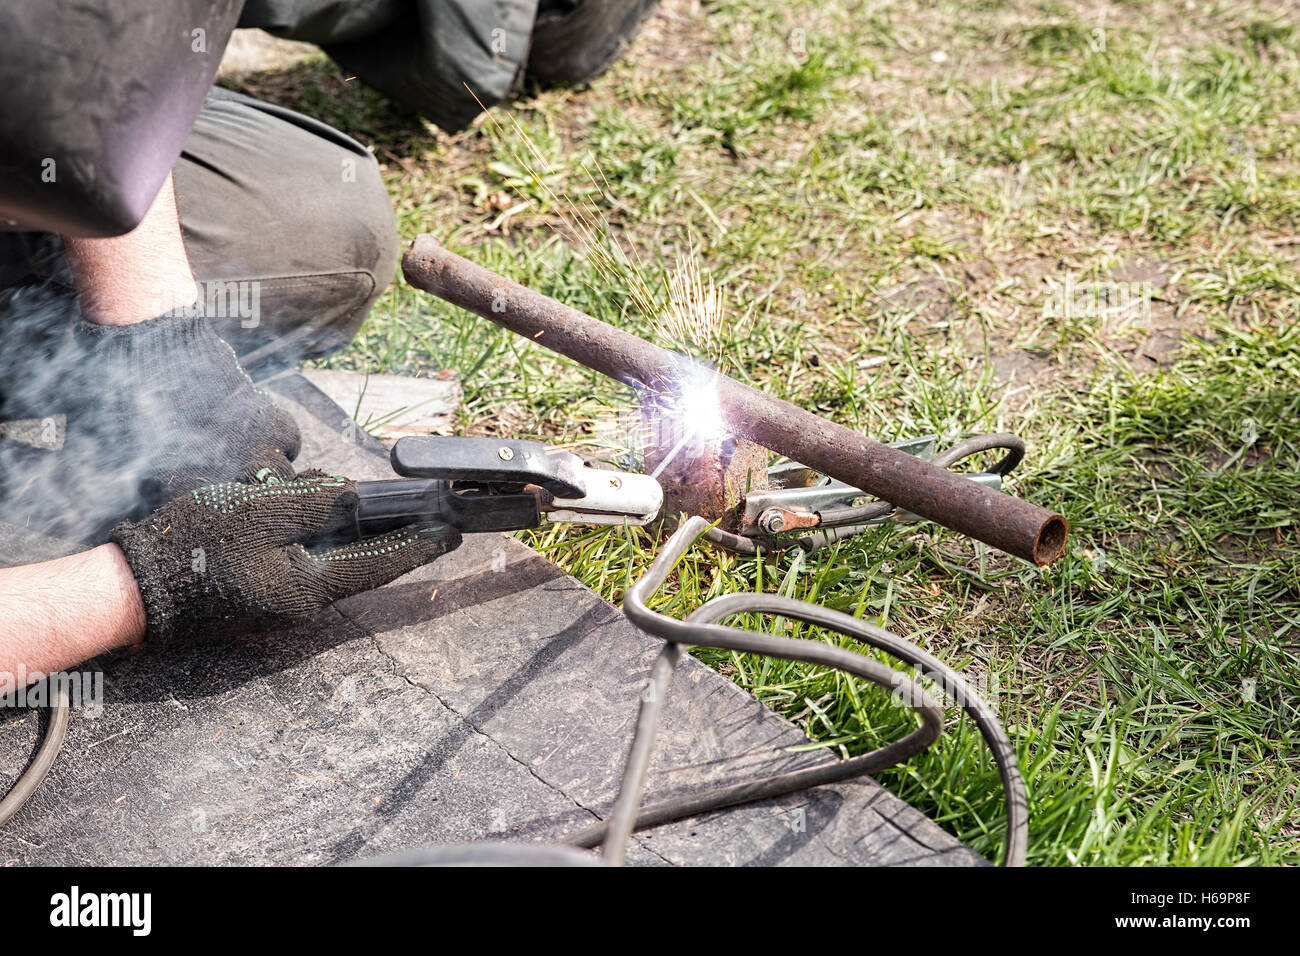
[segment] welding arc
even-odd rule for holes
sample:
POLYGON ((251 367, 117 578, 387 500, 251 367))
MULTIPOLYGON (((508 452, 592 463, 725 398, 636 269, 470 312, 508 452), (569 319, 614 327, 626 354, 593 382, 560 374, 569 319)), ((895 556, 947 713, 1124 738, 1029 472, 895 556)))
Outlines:
MULTIPOLYGON (((1069 527, 1062 516, 954 474, 720 374, 716 377, 721 418, 730 432, 909 511, 1039 565, 1049 565, 1063 554, 1069 527)), ((444 249, 431 235, 417 236, 402 260, 406 281, 608 376, 653 395, 669 394, 699 366, 692 359, 659 347, 500 276, 444 249)))
MULTIPOLYGON (((704 518, 692 517, 681 525, 641 579, 625 595, 624 614, 643 631, 668 642, 654 664, 648 695, 644 693, 629 756, 610 818, 570 836, 565 843, 588 847, 601 844, 606 863, 621 863, 628 838, 636 830, 751 801, 773 797, 886 769, 929 747, 933 737, 917 747, 935 720, 933 700, 907 676, 861 655, 831 645, 774 636, 716 624, 717 620, 743 613, 762 613, 788 617, 841 633, 909 663, 940 686, 971 716, 990 748, 1003 785, 1008 816, 1003 865, 1024 866, 1027 846, 1027 796, 1013 747, 992 708, 949 666, 901 637, 840 612, 777 595, 731 594, 713 598, 682 621, 651 611, 646 604, 687 549, 710 525, 704 518), (683 795, 638 809, 645 783, 652 746, 673 666, 686 646, 706 646, 821 664, 912 694, 907 699, 922 714, 923 726, 903 739, 865 755, 777 775, 725 785, 703 793, 683 795)), ((940 711, 934 737, 942 726, 940 711)))

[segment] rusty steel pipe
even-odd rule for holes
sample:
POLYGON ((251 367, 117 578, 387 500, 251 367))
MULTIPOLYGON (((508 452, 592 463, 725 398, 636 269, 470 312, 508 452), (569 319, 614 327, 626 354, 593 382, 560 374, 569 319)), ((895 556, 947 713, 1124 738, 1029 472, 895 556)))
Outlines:
MULTIPOLYGON (((1038 565, 1048 565, 1063 553, 1069 527, 1063 517, 1031 503, 985 487, 722 375, 716 378, 723 422, 738 435, 912 512, 1038 565)), ((498 275, 446 250, 432 235, 417 236, 403 258, 404 277, 411 284, 628 385, 656 393, 667 392, 696 366, 692 359, 654 345, 498 275)))

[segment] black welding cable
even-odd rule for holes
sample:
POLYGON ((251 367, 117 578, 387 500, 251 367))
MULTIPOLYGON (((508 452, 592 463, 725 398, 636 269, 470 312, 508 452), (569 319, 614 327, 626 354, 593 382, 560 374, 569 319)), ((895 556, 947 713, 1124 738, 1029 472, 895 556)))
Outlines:
POLYGON ((1003 476, 1007 475, 1023 460, 1026 450, 1026 443, 1021 437, 1013 433, 993 433, 972 436, 959 442, 934 458, 931 463, 938 467, 948 468, 964 459, 980 452, 998 449, 1005 449, 1008 453, 987 471, 1003 476))
MULTIPOLYGON (((1027 812, 1025 791, 1013 748, 992 709, 947 665, 899 636, 837 611, 775 595, 751 594, 723 595, 708 602, 682 622, 656 613, 645 607, 645 599, 657 589, 690 543, 708 526, 704 519, 694 518, 683 524, 645 576, 630 590, 624 601, 625 614, 645 632, 684 645, 728 647, 781 657, 793 657, 771 642, 803 644, 838 651, 828 646, 719 627, 712 622, 745 612, 778 614, 837 631, 906 661, 939 684, 973 718, 991 749, 1005 790, 1008 823, 1004 859, 1005 865, 1024 866, 1027 838, 1027 812), (745 635, 739 646, 722 642, 732 635, 745 635)), ((620 835, 714 809, 779 795, 865 773, 877 772, 907 757, 880 762, 886 753, 904 741, 863 756, 777 776, 751 780, 654 804, 629 819, 624 793, 643 791, 646 761, 629 761, 615 806, 618 816, 572 835, 566 842, 584 846, 614 843, 615 827, 620 835)), ((642 735, 640 720, 632 749, 635 755, 642 735)), ((646 726, 647 735, 653 736, 653 725, 646 726)))
MULTIPOLYGON (((643 700, 629 757, 610 819, 570 835, 564 842, 580 846, 602 845, 611 862, 620 862, 630 832, 711 810, 777 796, 886 769, 927 749, 942 733, 942 708, 912 678, 886 665, 843 648, 721 626, 712 621, 735 610, 716 609, 717 598, 698 609, 683 622, 651 611, 644 602, 657 590, 685 551, 709 527, 706 520, 695 516, 681 525, 644 575, 624 596, 624 613, 641 629, 672 644, 713 647, 827 666, 877 683, 913 706, 921 715, 922 725, 903 738, 870 753, 778 775, 758 777, 653 804, 636 812, 644 786, 649 754, 671 671, 661 666, 656 668, 651 701, 643 700)), ((668 660, 662 653, 657 665, 668 660)))
POLYGON ((993 708, 952 668, 911 642, 882 628, 832 609, 772 594, 730 594, 717 597, 700 609, 709 609, 708 620, 715 620, 742 613, 763 613, 792 618, 847 635, 854 640, 881 650, 910 664, 941 687, 947 696, 971 717, 990 749, 1003 786, 1007 819, 1004 859, 1008 866, 1024 866, 1028 839, 1027 796, 1014 748, 993 708))
POLYGON ((601 858, 608 865, 622 865, 638 808, 652 753, 655 735, 672 674, 684 650, 681 644, 667 642, 655 659, 648 682, 642 692, 633 739, 619 789, 610 814, 608 828, 601 847, 601 858))
POLYGON ((49 709, 49 720, 43 739, 33 760, 0 803, 0 827, 4 826, 25 804, 39 787, 53 764, 65 740, 70 716, 70 697, 67 681, 59 680, 57 697, 49 709))
POLYGON ((609 820, 572 835, 565 842, 581 846, 601 844, 603 857, 613 866, 621 863, 632 831, 712 810, 781 795, 884 770, 923 752, 942 734, 942 708, 919 685, 897 670, 840 648, 760 634, 734 628, 718 628, 690 616, 690 625, 708 627, 708 638, 687 642, 696 646, 710 646, 783 659, 822 664, 870 680, 911 704, 922 716, 922 725, 900 740, 860 756, 777 775, 752 778, 714 788, 704 793, 658 803, 638 813, 658 722, 671 673, 667 655, 660 653, 656 674, 643 697, 629 756, 609 820))

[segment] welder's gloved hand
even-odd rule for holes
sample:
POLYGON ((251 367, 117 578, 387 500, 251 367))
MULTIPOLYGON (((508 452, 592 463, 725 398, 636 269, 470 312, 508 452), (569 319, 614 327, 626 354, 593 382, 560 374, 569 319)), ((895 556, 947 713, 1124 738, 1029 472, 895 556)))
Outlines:
POLYGON ((312 615, 337 599, 378 587, 460 546, 460 533, 446 524, 419 525, 328 550, 308 549, 309 541, 353 527, 359 500, 353 481, 309 470, 288 483, 226 483, 203 487, 169 503, 141 522, 118 524, 110 536, 124 552, 139 587, 146 611, 147 638, 151 643, 261 627, 284 626, 312 615))
POLYGON ((0 420, 26 421, 42 440, 34 444, 0 438, 0 508, 8 521, 88 546, 100 544, 117 521, 142 518, 168 499, 212 482, 249 480, 270 475, 290 480, 300 440, 294 419, 253 386, 231 350, 202 316, 175 314, 128 326, 94 325, 82 317, 73 291, 49 285, 5 291, 0 297, 0 420))
POLYGON ((85 399, 68 418, 69 438, 94 444, 104 470, 113 469, 117 457, 126 468, 136 470, 142 490, 142 514, 168 499, 213 482, 294 478, 291 463, 300 448, 300 433, 291 416, 253 386, 230 347, 214 332, 211 321, 196 315, 168 315, 125 327, 100 325, 81 319, 74 328, 82 350, 76 393, 85 399))

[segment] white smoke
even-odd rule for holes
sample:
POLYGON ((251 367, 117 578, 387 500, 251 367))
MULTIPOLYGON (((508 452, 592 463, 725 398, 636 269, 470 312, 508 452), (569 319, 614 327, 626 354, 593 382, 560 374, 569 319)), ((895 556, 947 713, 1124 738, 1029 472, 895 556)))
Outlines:
POLYGON ((142 433, 151 434, 150 421, 165 422, 168 410, 146 381, 130 381, 124 376, 111 376, 85 362, 73 331, 78 315, 76 294, 54 285, 0 291, 0 424, 0 496, 0 521, 25 533, 53 536, 87 547, 104 542, 116 521, 146 515, 160 492, 148 482, 150 459, 158 452, 122 435, 89 434, 84 426, 89 414, 120 398, 122 389, 133 390, 142 433))

